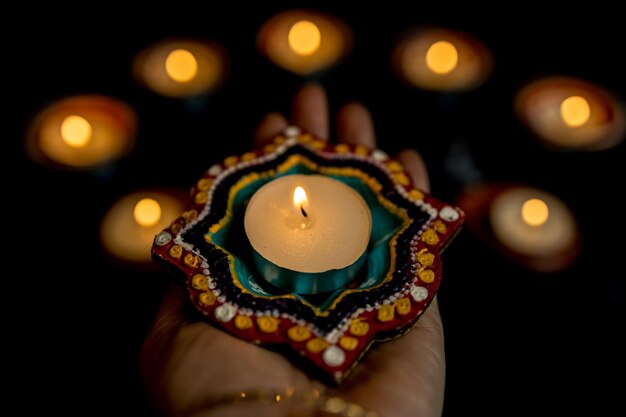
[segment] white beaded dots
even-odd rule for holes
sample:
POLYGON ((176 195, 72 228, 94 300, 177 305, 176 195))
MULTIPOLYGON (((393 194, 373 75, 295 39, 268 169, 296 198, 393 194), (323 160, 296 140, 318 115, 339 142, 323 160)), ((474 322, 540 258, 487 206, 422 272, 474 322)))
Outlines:
POLYGON ((284 132, 285 136, 289 137, 293 137, 298 136, 301 132, 300 128, 299 128, 296 126, 288 126, 288 127, 284 129, 284 132))
POLYGON ((441 218, 449 222, 454 221, 456 221, 459 217, 459 213, 455 209, 450 206, 445 206, 440 210, 439 215, 441 218))
POLYGON ((237 309, 237 307, 229 303, 226 303, 221 305, 215 309, 215 316, 219 321, 223 322, 227 322, 231 320, 235 316, 237 309))
POLYGON ((342 349, 336 346, 329 346, 323 353, 322 358, 327 365, 333 367, 339 366, 344 363, 345 359, 345 354, 342 349))
POLYGON ((374 149, 372 153, 372 157, 375 161, 380 162, 385 160, 388 159, 388 155, 383 151, 379 149, 374 149))
POLYGON ((424 287, 416 286, 412 286, 410 291, 411 295, 416 302, 420 302, 424 300, 428 297, 428 290, 424 287))
POLYGON ((222 167, 218 164, 216 164, 211 167, 210 167, 208 171, 207 171, 209 175, 215 176, 219 175, 222 171, 222 167))
POLYGON ((164 246, 169 243, 172 239, 172 237, 170 233, 166 232, 160 232, 155 238, 155 239, 154 243, 158 246, 164 246))

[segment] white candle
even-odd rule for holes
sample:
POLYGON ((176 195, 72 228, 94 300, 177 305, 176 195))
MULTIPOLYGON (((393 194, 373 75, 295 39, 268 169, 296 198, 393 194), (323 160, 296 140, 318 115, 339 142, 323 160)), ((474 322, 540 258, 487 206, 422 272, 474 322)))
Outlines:
MULTIPOLYGON (((263 186, 252 196, 245 213, 245 230, 252 247, 261 258, 277 268, 267 268, 258 265, 266 280, 280 286, 285 286, 279 271, 289 270, 285 274, 301 273, 308 274, 322 274, 345 269, 364 259, 363 255, 367 249, 371 231, 371 216, 369 208, 361 196, 351 188, 343 183, 325 176, 311 175, 292 175, 279 178, 263 186)), ((309 286, 312 292, 329 290, 323 283, 309 286)), ((286 285, 292 289, 307 288, 304 284, 291 282, 286 285)), ((359 268, 348 273, 342 281, 353 278, 359 268)), ((306 277, 316 279, 315 275, 306 277)))
POLYGON ((538 189, 517 187, 503 192, 495 198, 491 205, 490 212, 491 227, 496 238, 511 251, 526 256, 542 258, 553 256, 568 250, 574 246, 577 236, 577 228, 573 215, 563 202, 554 196, 538 189))

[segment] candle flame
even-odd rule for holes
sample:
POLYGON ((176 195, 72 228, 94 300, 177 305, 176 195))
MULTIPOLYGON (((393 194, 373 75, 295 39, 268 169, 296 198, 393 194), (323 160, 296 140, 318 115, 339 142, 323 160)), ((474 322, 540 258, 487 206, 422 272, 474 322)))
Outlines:
POLYGON ((288 43, 290 48, 298 55, 311 55, 319 49, 321 42, 321 34, 317 25, 311 21, 305 20, 300 20, 293 25, 289 31, 288 36, 288 43))
POLYGON ((561 116, 566 125, 573 127, 579 127, 587 123, 590 117, 590 109, 589 102, 584 97, 578 96, 570 96, 561 102, 560 109, 561 116))
POLYGON ((70 115, 64 119, 61 125, 61 136, 64 142, 71 147, 78 148, 86 146, 90 140, 92 135, 92 125, 84 118, 77 115, 70 115))
POLYGON ((297 186, 294 191, 293 195, 293 199, 294 207, 301 212, 304 217, 307 217, 306 207, 308 204, 308 199, 305 191, 303 187, 297 186))
POLYGON ((165 61, 165 67, 167 75, 176 82, 185 83, 194 79, 198 71, 198 62, 194 55, 190 51, 183 49, 177 49, 171 52, 170 52, 165 61))
POLYGON ((458 66, 458 52, 455 46, 451 43, 447 41, 439 41, 432 44, 427 51, 426 56, 426 63, 429 69, 436 74, 443 75, 451 72, 458 66))
POLYGON ((549 209, 546 203, 539 199, 534 198, 526 201, 523 205, 521 211, 522 218, 526 224, 534 227, 538 227, 546 223, 548 219, 549 215, 549 209))
POLYGON ((137 203, 134 208, 133 212, 135 221, 140 225, 145 227, 149 227, 154 225, 158 223, 161 218, 161 207, 159 203, 155 200, 150 198, 144 198, 137 203))

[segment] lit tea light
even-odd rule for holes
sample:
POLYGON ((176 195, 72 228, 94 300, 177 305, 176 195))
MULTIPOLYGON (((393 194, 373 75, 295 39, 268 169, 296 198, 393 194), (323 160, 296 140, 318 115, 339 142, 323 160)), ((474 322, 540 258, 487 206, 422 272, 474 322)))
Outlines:
POLYGON ((160 190, 158 191, 141 191, 125 196, 114 204, 108 211, 103 219, 100 232, 102 245, 109 254, 119 260, 138 264, 151 263, 151 256, 150 251, 155 235, 177 218, 183 210, 184 192, 160 190))
POLYGON ((393 62, 395 70, 403 79, 416 86, 423 89, 443 91, 460 91, 475 88, 484 82, 492 70, 492 60, 487 48, 481 43, 468 35, 463 33, 444 29, 429 29, 416 32, 402 40, 395 49, 393 56, 393 62))
POLYGON ((609 92, 597 86, 578 79, 562 77, 556 77, 536 81, 523 88, 518 95, 515 103, 516 111, 520 119, 546 144, 562 148, 572 148, 584 150, 598 150, 613 147, 622 140, 626 131, 626 126, 623 108, 609 92))
POLYGON ((134 208, 133 213, 135 220, 138 224, 142 226, 149 227, 154 225, 158 223, 161 218, 162 214, 162 210, 160 204, 155 200, 151 198, 144 198, 137 203, 134 208))
POLYGON ((61 125, 61 137, 66 144, 72 147, 84 147, 89 143, 92 133, 92 128, 90 123, 84 118, 80 116, 72 115, 64 119, 61 125))
POLYGON ((560 109, 561 117, 566 124, 571 127, 578 127, 583 125, 589 121, 590 115, 590 107, 588 102, 584 97, 576 96, 570 96, 561 102, 560 109))
POLYGON ((288 11, 275 16, 263 25, 257 37, 257 42, 260 52, 280 67, 300 75, 308 75, 328 68, 339 62, 348 52, 351 46, 351 33, 345 24, 335 17, 317 12, 305 11, 288 11))
POLYGON ((537 189, 521 187, 514 187, 501 192, 493 199, 489 212, 490 222, 494 236, 511 251, 526 256, 537 258, 550 258, 567 251, 574 247, 578 236, 576 222, 572 213, 563 202, 553 195, 537 189))
POLYGON ((458 64, 458 52, 456 48, 452 43, 445 41, 437 41, 430 46, 427 51, 425 56, 427 67, 433 72, 437 74, 447 74, 456 68, 458 64))
POLYGON ((191 81, 197 75, 198 69, 198 64, 194 55, 190 52, 184 49, 177 49, 171 52, 170 52, 165 61, 165 67, 167 75, 175 81, 178 82, 183 83, 191 81))
POLYGON ((246 210, 244 222, 246 233, 254 252, 257 268, 265 280, 276 286, 304 294, 332 291, 346 284, 354 278, 366 259, 366 252, 369 242, 372 221, 369 208, 361 196, 346 184, 325 176, 313 175, 289 175, 272 181, 263 186, 252 196, 246 210))
POLYGON ((580 237, 574 216, 565 204, 555 196, 541 190, 515 184, 495 184, 483 183, 465 189, 459 196, 458 203, 465 211, 467 228, 476 236, 498 252, 525 267, 540 272, 548 273, 561 270, 571 264, 580 252, 580 237))
POLYGON ((547 205, 543 200, 535 198, 531 198, 525 202, 522 206, 521 213, 522 218, 524 222, 531 226, 540 226, 544 224, 548 219, 549 213, 549 209, 547 205))
POLYGON ((106 164, 127 154, 134 145, 136 126, 136 116, 129 106, 117 100, 101 96, 76 96, 59 101, 46 108, 35 118, 27 137, 27 151, 32 158, 39 162, 75 168, 86 169, 106 164))
POLYGON ((181 98, 196 96, 208 93, 216 89, 224 79, 226 70, 226 59, 223 49, 215 44, 204 41, 186 40, 166 40, 149 47, 138 55, 134 63, 134 72, 137 79, 151 89, 159 94, 170 97, 181 98))
POLYGON ((315 23, 306 20, 302 20, 295 23, 290 29, 288 35, 288 43, 290 48, 296 53, 300 55, 310 55, 320 48, 321 40, 321 34, 319 29, 315 23))

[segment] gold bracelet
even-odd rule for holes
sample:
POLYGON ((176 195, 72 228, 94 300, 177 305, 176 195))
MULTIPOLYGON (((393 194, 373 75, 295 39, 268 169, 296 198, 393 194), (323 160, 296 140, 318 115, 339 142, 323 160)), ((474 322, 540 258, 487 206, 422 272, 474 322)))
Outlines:
POLYGON ((339 397, 323 395, 317 389, 309 390, 303 390, 287 389, 282 391, 264 388, 251 391, 241 391, 230 397, 230 401, 222 401, 225 402, 255 402, 265 404, 291 404, 304 407, 316 407, 316 409, 330 415, 349 417, 379 417, 378 413, 366 410, 358 404, 349 402, 339 397))

